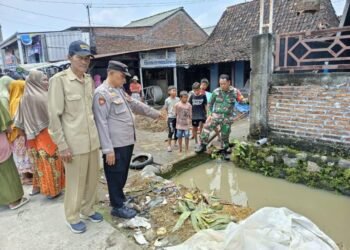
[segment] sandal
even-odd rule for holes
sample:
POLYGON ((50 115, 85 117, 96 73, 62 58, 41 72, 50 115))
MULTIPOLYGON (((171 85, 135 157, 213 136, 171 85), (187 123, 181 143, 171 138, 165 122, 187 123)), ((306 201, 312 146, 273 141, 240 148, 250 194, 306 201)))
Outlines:
POLYGON ((47 199, 52 200, 57 198, 61 196, 62 194, 62 192, 61 192, 55 196, 48 195, 47 198, 47 199))
POLYGON ((40 189, 39 189, 35 191, 32 190, 29 194, 30 196, 34 196, 38 194, 40 194, 40 189))
POLYGON ((29 199, 25 197, 22 197, 19 203, 16 205, 12 207, 11 208, 11 204, 9 208, 12 210, 15 210, 21 207, 30 201, 29 200, 29 199))

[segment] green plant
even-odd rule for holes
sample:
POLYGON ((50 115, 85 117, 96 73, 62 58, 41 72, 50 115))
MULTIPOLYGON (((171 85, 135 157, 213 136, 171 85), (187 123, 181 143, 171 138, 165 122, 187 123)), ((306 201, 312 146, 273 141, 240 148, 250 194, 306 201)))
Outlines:
MULTIPOLYGON (((286 155, 290 157, 293 157, 300 153, 296 148, 283 147, 283 148, 271 145, 266 147, 260 148, 255 147, 251 144, 235 141, 235 146, 232 155, 232 161, 239 167, 268 176, 283 178, 294 183, 301 183, 311 187, 321 188, 327 190, 337 191, 350 196, 350 169, 346 169, 335 166, 330 166, 326 163, 317 159, 321 157, 314 156, 315 152, 311 153, 308 153, 308 157, 314 157, 314 161, 320 166, 320 170, 317 172, 310 172, 307 170, 308 164, 307 160, 299 159, 296 167, 289 167, 284 164, 283 157, 286 155), (274 159, 274 163, 267 162, 266 158, 273 155, 274 159)), ((327 154, 327 158, 331 160, 330 162, 336 162, 336 154, 335 158, 331 158, 327 154)))

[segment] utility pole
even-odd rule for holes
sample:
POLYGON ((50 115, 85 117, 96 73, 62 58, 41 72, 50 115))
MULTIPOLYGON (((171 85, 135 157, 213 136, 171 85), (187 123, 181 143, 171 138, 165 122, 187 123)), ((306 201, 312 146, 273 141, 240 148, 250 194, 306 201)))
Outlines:
POLYGON ((90 13, 90 9, 92 6, 91 2, 90 4, 86 4, 87 11, 88 17, 88 21, 90 29, 91 27, 91 20, 90 13))
POLYGON ((96 53, 95 43, 94 40, 92 24, 91 23, 90 8, 92 8, 92 4, 90 3, 91 4, 86 4, 87 13, 88 17, 89 29, 89 43, 91 44, 89 44, 93 53, 96 53))
POLYGON ((268 27, 268 33, 272 33, 273 31, 273 16, 274 0, 269 0, 269 23, 264 24, 266 23, 264 21, 265 15, 264 11, 265 7, 265 0, 260 0, 260 13, 259 30, 259 34, 263 34, 264 32, 264 28, 267 27, 268 27))

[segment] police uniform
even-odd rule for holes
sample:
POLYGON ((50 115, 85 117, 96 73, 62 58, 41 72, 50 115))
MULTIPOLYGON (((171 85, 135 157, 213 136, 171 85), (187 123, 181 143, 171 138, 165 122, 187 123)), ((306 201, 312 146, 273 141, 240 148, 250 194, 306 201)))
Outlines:
POLYGON ((92 101, 94 89, 94 84, 90 75, 85 74, 83 80, 79 80, 70 68, 57 74, 50 79, 48 109, 50 122, 48 127, 50 136, 58 147, 59 151, 63 151, 70 148, 74 156, 72 162, 64 162, 66 177, 66 185, 64 201, 65 214, 67 222, 71 224, 75 224, 80 222, 80 213, 89 216, 94 214, 93 206, 96 200, 96 193, 99 173, 99 150, 100 144, 97 130, 93 116, 92 109, 92 101))
POLYGON ((226 150, 229 146, 229 138, 231 130, 231 126, 233 122, 233 118, 234 107, 235 101, 241 102, 243 101, 243 97, 238 90, 231 86, 230 86, 228 91, 224 91, 220 88, 215 89, 212 94, 209 104, 209 108, 208 113, 212 117, 211 122, 204 125, 203 131, 201 135, 201 141, 203 145, 207 145, 208 143, 210 133, 214 130, 220 125, 223 147, 226 150))
MULTIPOLYGON (((96 89, 93 101, 93 110, 101 144, 102 151, 104 155, 104 169, 108 185, 110 201, 113 208, 122 208, 125 201, 125 197, 123 190, 127 179, 129 167, 136 139, 135 128, 135 123, 133 113, 144 115, 155 119, 160 117, 160 112, 131 97, 124 92, 123 88, 114 88, 106 81, 96 89), (114 152, 116 161, 114 166, 109 166, 106 162, 106 154, 114 152)), ((127 73, 127 66, 117 61, 110 61, 109 68, 127 73)))

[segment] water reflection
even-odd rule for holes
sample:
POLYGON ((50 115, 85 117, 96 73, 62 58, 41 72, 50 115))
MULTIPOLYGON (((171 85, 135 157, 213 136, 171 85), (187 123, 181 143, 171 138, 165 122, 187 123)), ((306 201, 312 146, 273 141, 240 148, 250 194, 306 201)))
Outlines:
POLYGON ((174 178, 176 182, 190 187, 192 182, 201 189, 207 192, 215 191, 218 196, 225 200, 232 201, 237 204, 247 205, 249 200, 249 206, 256 209, 268 206, 281 207, 286 207, 309 218, 327 234, 337 242, 347 246, 343 249, 350 249, 350 198, 332 193, 307 187, 303 185, 294 184, 283 180, 267 177, 237 168, 232 163, 217 161, 213 161, 192 169, 174 178))

